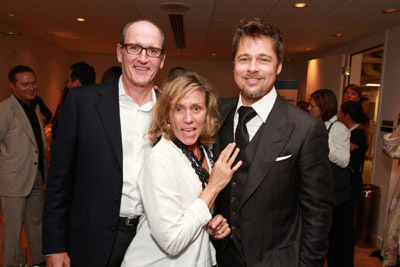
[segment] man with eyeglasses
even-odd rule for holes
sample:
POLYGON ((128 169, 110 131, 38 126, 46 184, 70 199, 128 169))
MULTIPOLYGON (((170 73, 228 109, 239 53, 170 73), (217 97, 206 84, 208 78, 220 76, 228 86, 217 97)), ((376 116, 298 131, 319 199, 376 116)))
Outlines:
POLYGON ((43 235, 43 251, 47 256, 48 267, 69 266, 119 266, 126 250, 135 235, 138 221, 143 209, 140 203, 140 197, 136 183, 136 178, 141 167, 146 153, 152 147, 146 135, 151 119, 151 111, 156 99, 156 93, 153 87, 156 74, 163 67, 165 59, 165 38, 161 29, 149 21, 142 20, 127 24, 123 29, 120 42, 117 46, 117 57, 122 67, 122 74, 119 81, 110 84, 90 85, 70 90, 61 113, 59 126, 52 157, 46 194, 43 235))

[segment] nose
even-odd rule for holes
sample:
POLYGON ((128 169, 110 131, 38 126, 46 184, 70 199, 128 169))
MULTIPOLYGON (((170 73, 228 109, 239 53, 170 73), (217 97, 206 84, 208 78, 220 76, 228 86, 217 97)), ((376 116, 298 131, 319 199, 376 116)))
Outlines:
POLYGON ((193 120, 192 115, 190 110, 187 110, 184 117, 184 122, 187 123, 191 123, 193 120))
POLYGON ((143 63, 146 63, 148 61, 148 57, 147 54, 146 49, 142 49, 141 53, 139 55, 139 61, 143 63))
POLYGON ((258 71, 258 67, 256 59, 252 59, 250 62, 249 67, 249 71, 252 72, 256 72, 258 71))

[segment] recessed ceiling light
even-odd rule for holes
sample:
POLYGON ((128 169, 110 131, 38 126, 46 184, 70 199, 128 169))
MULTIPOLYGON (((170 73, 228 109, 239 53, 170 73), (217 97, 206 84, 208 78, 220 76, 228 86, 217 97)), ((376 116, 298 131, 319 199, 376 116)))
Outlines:
POLYGON ((160 8, 166 11, 171 12, 182 12, 186 11, 190 9, 189 6, 186 5, 182 3, 176 2, 168 2, 160 5, 160 8))
POLYGON ((398 9, 386 9, 382 11, 384 14, 388 14, 397 13, 398 11, 398 9))
POLYGON ((334 36, 332 37, 342 37, 345 35, 341 33, 337 33, 332 35, 334 36))
POLYGON ((291 60, 293 59, 289 58, 284 59, 287 61, 285 62, 288 62, 293 61, 291 60))
POLYGON ((87 20, 86 19, 79 17, 75 19, 79 22, 83 22, 87 20))
POLYGON ((218 55, 215 53, 210 54, 213 56, 214 56, 218 55))
POLYGON ((305 48, 304 51, 311 51, 313 49, 309 48, 305 48))
POLYGON ((295 3, 293 6, 297 8, 303 8, 307 7, 307 4, 305 3, 300 3, 302 2, 298 3, 295 3))
POLYGON ((10 17, 16 17, 16 15, 12 13, 7 13, 6 15, 10 17))
POLYGON ((74 44, 70 46, 73 48, 76 48, 78 46, 74 44))

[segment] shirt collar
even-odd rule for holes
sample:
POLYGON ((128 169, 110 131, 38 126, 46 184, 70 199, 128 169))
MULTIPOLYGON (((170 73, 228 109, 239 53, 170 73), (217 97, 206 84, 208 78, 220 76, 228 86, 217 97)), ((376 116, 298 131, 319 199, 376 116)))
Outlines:
MULTIPOLYGON (((118 85, 119 91, 119 95, 120 99, 122 97, 127 99, 129 98, 130 100, 136 104, 131 98, 128 94, 127 96, 122 80, 122 74, 119 79, 118 85)), ((140 107, 140 109, 147 109, 146 107, 150 106, 150 110, 154 105, 157 99, 154 87, 152 89, 152 101, 149 102, 140 107)))
MULTIPOLYGON (((273 87, 269 93, 268 93, 260 99, 251 105, 256 112, 257 114, 262 120, 265 123, 270 112, 274 104, 277 97, 277 93, 275 87, 273 87)), ((243 104, 242 101, 241 93, 239 96, 239 100, 236 109, 236 113, 243 104)))

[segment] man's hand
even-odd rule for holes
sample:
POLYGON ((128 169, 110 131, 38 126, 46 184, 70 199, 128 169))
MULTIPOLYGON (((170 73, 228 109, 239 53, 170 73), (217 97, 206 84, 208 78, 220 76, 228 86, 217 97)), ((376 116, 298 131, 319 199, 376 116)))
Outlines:
POLYGON ((231 230, 227 221, 222 215, 219 214, 207 223, 207 233, 215 239, 222 239, 228 236, 231 232, 231 230))
POLYGON ((46 257, 46 266, 49 267, 70 267, 70 259, 66 251, 62 253, 59 253, 47 256, 46 257))

